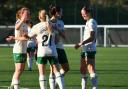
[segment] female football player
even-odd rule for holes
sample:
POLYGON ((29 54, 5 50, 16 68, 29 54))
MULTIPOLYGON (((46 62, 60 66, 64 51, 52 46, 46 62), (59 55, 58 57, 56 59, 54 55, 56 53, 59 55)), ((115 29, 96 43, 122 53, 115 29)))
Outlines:
POLYGON ((52 31, 50 23, 46 20, 46 11, 44 10, 40 10, 39 13, 39 19, 41 22, 33 26, 32 30, 28 35, 24 35, 24 37, 20 37, 16 38, 12 36, 10 36, 10 39, 14 39, 17 40, 15 39, 22 40, 27 40, 33 37, 34 36, 36 36, 37 41, 38 45, 37 57, 37 61, 39 72, 39 78, 40 88, 42 89, 46 89, 47 87, 47 83, 45 73, 47 61, 49 61, 50 64, 52 69, 53 69, 53 73, 55 74, 56 80, 58 84, 60 89, 64 89, 64 86, 62 82, 61 75, 59 71, 59 69, 57 65, 58 64, 57 55, 55 43, 55 36, 53 31, 52 31))
POLYGON ((96 46, 96 42, 97 28, 97 24, 96 20, 93 19, 91 13, 90 9, 86 7, 83 7, 81 11, 81 14, 84 20, 86 20, 86 23, 84 31, 83 40, 83 41, 75 45, 76 50, 77 49, 82 46, 83 50, 81 53, 81 57, 80 64, 81 62, 80 71, 82 75, 82 79, 81 86, 82 84, 82 89, 88 89, 86 88, 87 82, 87 72, 89 72, 92 85, 92 89, 98 89, 97 80, 95 68, 95 62, 96 46))
MULTIPOLYGON (((62 40, 63 39, 67 38, 65 37, 64 28, 64 24, 62 20, 61 21, 62 12, 62 8, 61 8, 58 6, 50 6, 50 8, 49 12, 51 16, 50 22, 52 23, 52 28, 55 33, 56 37, 56 46, 58 57, 59 64, 61 65, 60 73, 61 73, 62 78, 63 78, 65 74, 69 71, 69 65, 68 61, 64 48, 62 40)), ((54 75, 51 71, 51 73, 49 77, 49 82, 51 89, 55 89, 55 80, 54 75)), ((64 82, 64 79, 63 80, 64 82)))
MULTIPOLYGON (((15 71, 12 78, 12 82, 10 88, 11 89, 19 89, 19 81, 20 77, 24 70, 26 61, 27 53, 26 55, 27 51, 26 53, 27 47, 27 41, 25 41, 15 40, 15 43, 13 49, 13 54, 15 66, 15 71)), ((22 8, 17 12, 16 16, 17 20, 15 26, 15 37, 21 37, 25 34, 27 34, 28 30, 27 23, 26 23, 30 18, 30 12, 28 8, 24 7, 22 8)), ((9 40, 8 38, 7 40, 9 40)))
MULTIPOLYGON (((27 41, 27 60, 28 70, 31 71, 32 69, 33 60, 36 55, 37 54, 35 54, 37 49, 36 44, 37 46, 36 38, 34 36, 33 38, 27 41)), ((28 21, 27 25, 28 23, 28 33, 30 33, 33 25, 34 24, 30 21, 28 21)))

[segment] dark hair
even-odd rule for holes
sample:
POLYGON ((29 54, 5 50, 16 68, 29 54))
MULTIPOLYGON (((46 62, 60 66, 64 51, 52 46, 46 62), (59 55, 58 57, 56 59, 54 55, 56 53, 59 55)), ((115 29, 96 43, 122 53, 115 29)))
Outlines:
POLYGON ((84 10, 88 13, 92 12, 91 11, 91 8, 87 6, 83 6, 82 10, 84 10))
POLYGON ((60 7, 55 5, 56 6, 50 5, 49 8, 49 14, 51 15, 55 15, 57 13, 55 12, 60 12, 61 10, 61 8, 60 7))

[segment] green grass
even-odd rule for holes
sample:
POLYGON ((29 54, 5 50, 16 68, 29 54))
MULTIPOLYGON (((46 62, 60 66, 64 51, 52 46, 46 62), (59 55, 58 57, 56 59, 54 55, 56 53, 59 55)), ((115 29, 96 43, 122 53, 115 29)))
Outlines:
MULTIPOLYGON (((96 63, 97 74, 98 74, 99 89, 128 89, 128 48, 97 48, 96 63)), ((65 77, 66 89, 81 89, 80 83, 81 79, 80 77, 81 77, 79 70, 80 62, 79 63, 80 57, 80 50, 76 50, 72 48, 66 48, 66 52, 68 57, 70 66, 70 70, 65 77)), ((11 81, 12 76, 14 71, 14 64, 12 56, 12 48, 2 48, 1 46, 0 50, 0 89, 8 89, 6 88, 2 88, 1 86, 9 86, 11 81)), ((35 64, 34 63, 33 71, 27 71, 27 65, 26 68, 20 79, 20 86, 23 87, 27 87, 30 89, 39 89, 38 78, 38 70, 35 64)), ((48 79, 49 71, 49 66, 47 69, 47 77, 48 79)), ((89 88, 87 89, 91 89, 91 85, 89 80, 88 86, 89 88)))

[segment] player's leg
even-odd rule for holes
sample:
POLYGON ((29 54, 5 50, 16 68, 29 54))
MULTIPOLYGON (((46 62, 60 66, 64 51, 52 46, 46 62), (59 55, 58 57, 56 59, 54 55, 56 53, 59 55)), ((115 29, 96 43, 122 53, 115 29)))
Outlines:
POLYGON ((45 73, 45 65, 41 64, 38 64, 39 76, 39 80, 40 88, 43 89, 47 89, 47 83, 45 73))
POLYGON ((80 66, 81 78, 81 83, 82 89, 88 89, 86 88, 87 82, 87 65, 86 54, 87 53, 83 52, 81 54, 80 66))
POLYGON ((69 64, 67 63, 63 63, 65 64, 61 64, 60 74, 61 74, 62 81, 64 84, 64 78, 65 74, 69 71, 69 64))
POLYGON ((35 50, 31 48, 27 48, 27 58, 28 70, 32 71, 30 70, 32 70, 33 60, 34 55, 34 51, 32 50, 35 50))
POLYGON ((50 70, 49 79, 49 83, 50 89, 55 89, 56 88, 55 79, 55 75, 53 71, 53 69, 50 65, 50 70))
POLYGON ((88 53, 87 60, 88 60, 87 63, 88 73, 89 71, 91 81, 93 88, 91 89, 98 89, 97 76, 96 77, 95 66, 95 52, 90 52, 92 53, 88 53))
POLYGON ((60 72, 63 77, 69 70, 69 64, 67 63, 63 63, 65 64, 61 64, 61 67, 60 72))
POLYGON ((20 76, 24 70, 25 66, 26 58, 26 54, 14 54, 15 70, 15 71, 13 75, 12 80, 11 86, 15 87, 14 88, 14 89, 18 89, 19 87, 19 80, 20 76))
POLYGON ((15 89, 19 89, 19 80, 20 76, 24 70, 25 66, 25 63, 15 63, 15 71, 13 75, 11 86, 15 87, 13 88, 15 89))
POLYGON ((43 89, 47 89, 47 83, 45 73, 46 68, 45 67, 47 66, 45 66, 47 63, 47 59, 42 57, 38 57, 37 60, 38 65, 37 63, 38 67, 39 73, 39 80, 40 88, 43 89))
POLYGON ((59 63, 61 66, 60 72, 63 77, 69 70, 69 65, 66 53, 64 49, 61 49, 57 48, 58 57, 59 63))
POLYGON ((61 75, 59 71, 59 67, 57 66, 58 62, 58 61, 55 57, 51 57, 49 60, 50 63, 54 74, 55 74, 56 81, 59 86, 60 89, 64 89, 65 88, 64 85, 65 87, 64 81, 64 79, 63 81, 61 75))
POLYGON ((27 60, 28 70, 31 70, 30 65, 30 48, 27 48, 27 60))
POLYGON ((35 47, 34 56, 34 58, 37 62, 37 47, 35 47))

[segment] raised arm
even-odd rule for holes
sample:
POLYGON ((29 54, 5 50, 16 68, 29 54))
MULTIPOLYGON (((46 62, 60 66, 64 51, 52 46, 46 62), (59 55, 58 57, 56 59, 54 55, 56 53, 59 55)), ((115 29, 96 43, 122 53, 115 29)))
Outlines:
POLYGON ((19 22, 16 23, 15 28, 16 30, 20 30, 19 29, 24 22, 25 22, 27 18, 27 13, 29 12, 25 11, 24 11, 22 16, 19 22))

